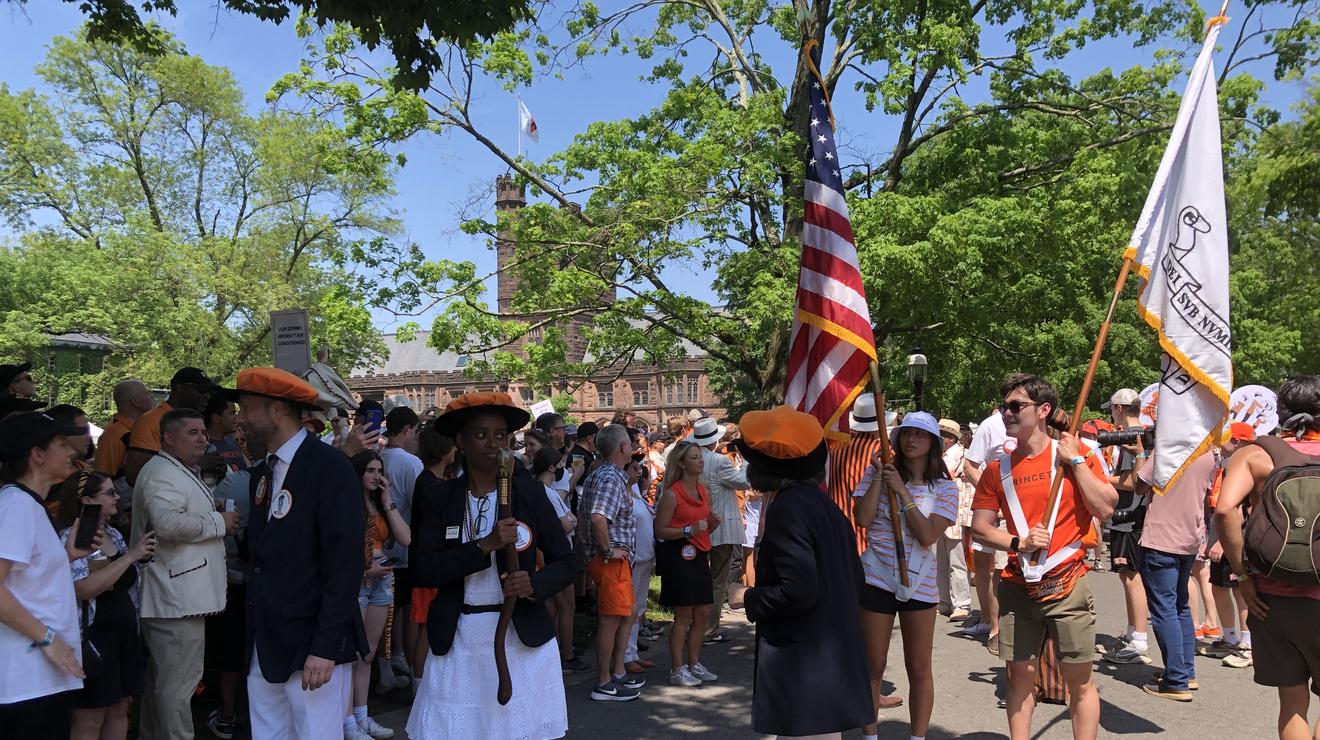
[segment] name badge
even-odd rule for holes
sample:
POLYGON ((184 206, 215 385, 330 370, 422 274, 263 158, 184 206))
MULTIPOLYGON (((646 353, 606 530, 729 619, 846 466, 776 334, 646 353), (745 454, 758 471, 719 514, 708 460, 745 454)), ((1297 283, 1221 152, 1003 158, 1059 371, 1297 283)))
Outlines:
POLYGON ((447 527, 445 533, 445 539, 448 540, 458 539, 460 535, 460 528, 456 525, 451 527, 447 527))

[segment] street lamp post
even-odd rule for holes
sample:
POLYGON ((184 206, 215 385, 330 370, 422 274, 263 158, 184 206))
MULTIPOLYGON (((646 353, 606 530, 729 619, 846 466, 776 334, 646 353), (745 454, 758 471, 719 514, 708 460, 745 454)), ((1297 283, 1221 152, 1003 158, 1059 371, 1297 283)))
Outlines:
POLYGON ((917 411, 923 410, 922 402, 923 388, 928 372, 928 362, 926 356, 922 354, 920 346, 914 346, 908 358, 907 373, 908 378, 913 385, 915 406, 917 411))

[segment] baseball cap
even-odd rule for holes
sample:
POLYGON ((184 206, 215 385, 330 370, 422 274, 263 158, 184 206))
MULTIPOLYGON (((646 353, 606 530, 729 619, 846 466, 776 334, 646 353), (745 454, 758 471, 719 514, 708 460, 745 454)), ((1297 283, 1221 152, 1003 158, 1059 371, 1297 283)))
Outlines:
POLYGON ((1136 390, 1129 388, 1121 388, 1114 393, 1107 402, 1102 404, 1102 408, 1109 408, 1115 405, 1130 406, 1140 403, 1140 395, 1136 390))
POLYGON ((190 384, 198 386, 202 388, 213 388, 217 386, 202 370, 194 367, 183 367, 177 371, 171 379, 170 386, 190 384))
POLYGON ((705 410, 698 408, 694 408, 687 413, 686 418, 689 423, 694 423, 700 419, 709 416, 705 410))
POLYGON ((28 362, 27 363, 11 364, 0 364, 0 389, 6 388, 19 376, 26 372, 30 371, 32 367, 32 363, 28 362))
POLYGON ((1243 422, 1233 422, 1230 426, 1230 433, 1231 439, 1246 442, 1251 442, 1255 440, 1256 434, 1255 430, 1250 424, 1243 422))
POLYGON ((0 422, 0 452, 6 458, 23 457, 32 449, 44 445, 57 436, 80 436, 86 434, 86 428, 63 424, 44 414, 32 412, 25 412, 12 415, 0 422))
POLYGON ((594 436, 598 433, 599 429, 598 425, 594 422, 588 421, 579 425, 576 432, 577 439, 583 439, 594 436))

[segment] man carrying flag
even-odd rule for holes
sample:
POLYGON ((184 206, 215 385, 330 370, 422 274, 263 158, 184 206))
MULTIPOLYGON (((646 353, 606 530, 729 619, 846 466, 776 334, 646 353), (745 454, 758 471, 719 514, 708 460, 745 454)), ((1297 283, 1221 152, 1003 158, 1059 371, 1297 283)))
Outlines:
POLYGON ((1210 20, 1202 49, 1191 72, 1170 140, 1126 254, 1143 278, 1138 304, 1141 315, 1156 332, 1163 352, 1155 443, 1151 458, 1138 475, 1153 486, 1156 496, 1150 503, 1141 540, 1139 567, 1165 671, 1143 689, 1149 694, 1179 701, 1191 701, 1194 679, 1195 631, 1188 599, 1188 578, 1205 529, 1202 507, 1216 466, 1207 452, 1223 441, 1232 388, 1231 339, 1229 320, 1228 252, 1218 107, 1212 56, 1219 30, 1226 19, 1222 15, 1210 20))

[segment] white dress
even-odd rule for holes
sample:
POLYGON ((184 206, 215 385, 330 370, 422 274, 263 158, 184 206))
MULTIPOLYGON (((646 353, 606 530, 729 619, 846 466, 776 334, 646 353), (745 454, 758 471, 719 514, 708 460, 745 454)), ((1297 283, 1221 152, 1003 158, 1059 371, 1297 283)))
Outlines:
MULTIPOLYGON (((506 649, 513 692, 508 705, 500 706, 497 700, 498 677, 492 644, 500 613, 461 614, 451 650, 444 656, 428 655, 423 676, 405 731, 412 740, 435 740, 457 738, 499 738, 503 740, 540 740, 565 736, 567 729, 567 712, 558 644, 554 638, 538 648, 527 647, 516 635, 516 626, 511 625, 506 637, 506 649)), ((465 577, 465 603, 476 606, 503 602, 502 589, 492 552, 489 567, 465 577)), ((468 496, 469 511, 477 530, 470 538, 465 525, 462 529, 464 542, 488 535, 495 520, 494 491, 482 517, 478 517, 477 499, 468 496)))

